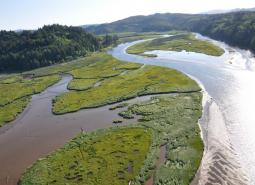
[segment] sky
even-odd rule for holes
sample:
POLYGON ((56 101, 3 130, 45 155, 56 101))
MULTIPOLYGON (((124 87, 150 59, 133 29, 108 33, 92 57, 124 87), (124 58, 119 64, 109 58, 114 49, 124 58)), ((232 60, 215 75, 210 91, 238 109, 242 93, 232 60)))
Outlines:
POLYGON ((248 8, 255 7, 255 0, 123 0, 48 0, 0 0, 0 30, 36 29, 43 26, 56 23, 66 25, 73 25, 75 26, 89 24, 94 24, 111 22, 135 15, 147 15, 157 13, 195 13, 204 12, 212 10, 225 10, 239 8, 248 8))

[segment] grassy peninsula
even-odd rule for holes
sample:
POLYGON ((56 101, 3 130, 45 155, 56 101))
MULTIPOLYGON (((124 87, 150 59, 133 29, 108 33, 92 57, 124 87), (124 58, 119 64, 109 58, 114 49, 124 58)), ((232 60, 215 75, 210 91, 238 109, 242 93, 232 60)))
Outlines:
POLYGON ((154 66, 143 66, 139 64, 122 62, 106 54, 99 54, 102 59, 88 66, 70 71, 74 78, 70 85, 75 90, 62 94, 54 99, 53 104, 53 112, 56 114, 64 114, 64 113, 77 111, 84 108, 89 108, 96 107, 112 103, 118 102, 138 96, 142 95, 173 92, 182 92, 199 91, 200 89, 193 80, 175 70, 154 66), (96 86, 92 84, 98 81, 100 81, 100 84, 96 86), (88 80, 93 83, 88 85, 88 80), (87 86, 91 87, 88 90, 87 86), (85 90, 81 90, 85 88, 85 90))
POLYGON ((188 52, 194 52, 201 53, 214 56, 221 56, 224 52, 225 51, 212 43, 211 42, 198 39, 192 34, 188 33, 184 34, 178 34, 173 36, 161 38, 159 38, 141 43, 135 45, 128 48, 127 51, 129 54, 133 54, 144 55, 144 52, 149 51, 157 50, 176 51, 181 52, 179 51, 185 50, 188 52))
POLYGON ((0 127, 9 122, 15 119, 18 114, 21 113, 28 103, 30 99, 33 94, 39 93, 48 87, 60 80, 60 76, 58 75, 53 75, 42 77, 34 77, 36 78, 31 77, 27 78, 19 74, 20 75, 15 75, 5 76, 1 78, 0 79, 0 98, 1 96, 0 103, 0 127))

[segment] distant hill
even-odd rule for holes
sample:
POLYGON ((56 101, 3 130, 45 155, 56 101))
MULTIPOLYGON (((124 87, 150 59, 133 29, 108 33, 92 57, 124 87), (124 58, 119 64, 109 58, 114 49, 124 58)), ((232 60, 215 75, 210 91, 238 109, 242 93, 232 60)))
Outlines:
POLYGON ((238 12, 244 11, 248 12, 251 11, 255 11, 255 8, 241 8, 243 9, 238 8, 237 9, 227 10, 213 10, 205 12, 201 12, 201 14, 221 14, 225 13, 238 12))
POLYGON ((62 62, 77 57, 81 56, 85 56, 89 52, 96 51, 100 49, 101 45, 100 41, 94 36, 83 29, 79 27, 72 27, 56 25, 49 26, 45 26, 37 30, 29 31, 24 31, 22 30, 18 32, 10 31, 0 31, 0 72, 7 71, 21 71, 35 68, 49 65, 62 62))
POLYGON ((107 24, 103 24, 96 26, 89 26, 86 30, 93 33, 100 34, 116 32, 144 32, 155 31, 184 30, 188 31, 197 32, 212 37, 212 38, 224 41, 232 45, 237 46, 241 48, 249 49, 255 52, 255 12, 249 11, 242 11, 238 12, 234 12, 222 14, 173 14, 169 13, 163 14, 155 14, 147 16, 135 16, 107 24))
POLYGON ((100 24, 85 24, 87 25, 82 25, 79 27, 86 28, 93 26, 98 26, 100 24))

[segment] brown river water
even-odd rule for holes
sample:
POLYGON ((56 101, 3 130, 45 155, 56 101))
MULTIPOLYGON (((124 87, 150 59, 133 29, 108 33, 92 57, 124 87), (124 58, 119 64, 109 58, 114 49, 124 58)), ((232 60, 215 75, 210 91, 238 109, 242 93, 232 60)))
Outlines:
MULTIPOLYGON (((81 130, 88 131, 92 131, 101 128, 116 126, 112 121, 119 118, 118 113, 127 108, 121 108, 114 110, 109 110, 109 108, 116 105, 116 104, 109 105, 98 108, 81 110, 77 112, 61 115, 53 115, 51 110, 52 100, 56 95, 67 91, 67 84, 73 78, 69 75, 64 75, 61 81, 45 90, 44 92, 33 96, 31 101, 21 115, 14 121, 1 128, 0 129, 0 185, 16 185, 20 177, 27 167, 33 164, 38 159, 45 156, 56 149, 61 147, 69 140, 77 135, 81 130)), ((127 101, 125 102, 132 103, 148 100, 153 96, 145 96, 139 97, 127 101)), ((124 120, 120 125, 125 125, 135 123, 138 117, 132 120, 124 120)))

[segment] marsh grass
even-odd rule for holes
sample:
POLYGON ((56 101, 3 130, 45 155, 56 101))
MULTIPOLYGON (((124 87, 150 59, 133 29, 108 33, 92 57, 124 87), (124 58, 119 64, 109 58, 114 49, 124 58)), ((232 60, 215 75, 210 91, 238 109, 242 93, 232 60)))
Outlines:
POLYGON ((201 53, 214 56, 221 56, 224 52, 225 51, 221 48, 208 41, 205 41, 197 39, 193 34, 189 34, 185 33, 187 34, 180 34, 170 37, 160 38, 145 42, 137 44, 128 48, 127 51, 128 53, 133 54, 144 55, 144 52, 149 51, 158 50, 175 51, 179 52, 185 50, 188 52, 192 52, 201 53))
POLYGON ((26 97, 24 97, 14 101, 11 103, 7 105, 0 107, 0 127, 4 125, 4 124, 14 120, 17 116, 17 115, 23 111, 23 110, 27 105, 30 99, 30 96, 26 97))
POLYGON ((71 90, 78 90, 76 91, 83 90, 87 90, 93 87, 99 80, 97 79, 75 79, 71 81, 68 85, 68 89, 71 90))
POLYGON ((9 75, 11 76, 7 76, 3 79, 0 79, 0 98, 1 96, 0 103, 0 126, 2 126, 6 123, 11 121, 15 119, 18 114, 21 113, 28 103, 32 95, 38 93, 42 92, 45 89, 60 80, 60 77, 57 75, 43 77, 31 78, 24 78, 20 75, 9 75))
POLYGON ((49 155, 47 158, 39 160, 31 167, 26 172, 22 177, 20 184, 23 185, 44 185, 49 184, 54 185, 67 184, 71 185, 82 184, 95 185, 93 184, 102 185, 108 184, 115 185, 121 185, 126 184, 140 173, 140 170, 143 165, 151 146, 152 140, 152 134, 149 129, 130 127, 125 127, 123 128, 115 128, 88 133, 82 133, 64 146, 64 147, 49 155))
MULTIPOLYGON (((141 115, 140 124, 151 129, 159 135, 155 138, 158 144, 154 146, 158 149, 163 144, 167 144, 167 152, 166 161, 155 173, 154 184, 169 184, 188 185, 194 177, 199 167, 203 152, 203 143, 201 139, 199 127, 197 123, 202 111, 201 103, 202 93, 190 93, 188 94, 181 94, 173 96, 160 96, 151 98, 151 100, 142 103, 131 105, 128 109, 129 115, 136 114, 141 115)), ((149 165, 145 171, 149 171, 152 167, 149 165)), ((142 179, 137 179, 136 184, 142 179)))

